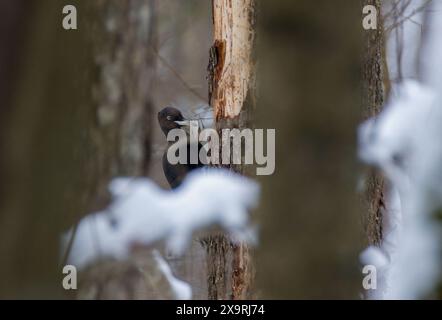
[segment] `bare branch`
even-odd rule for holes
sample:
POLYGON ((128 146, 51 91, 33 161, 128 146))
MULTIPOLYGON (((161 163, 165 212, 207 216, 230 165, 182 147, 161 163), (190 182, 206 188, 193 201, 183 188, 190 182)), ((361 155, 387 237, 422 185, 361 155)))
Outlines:
POLYGON ((187 82, 179 73, 165 58, 161 56, 157 50, 152 46, 151 46, 153 53, 157 56, 160 61, 167 69, 173 73, 175 77, 179 80, 184 87, 195 96, 201 100, 207 103, 207 99, 203 97, 200 93, 190 86, 187 82))
MULTIPOLYGON (((395 15, 395 19, 395 20, 393 24, 385 28, 385 33, 389 33, 394 29, 401 25, 405 22, 410 20, 417 14, 423 11, 427 8, 428 4, 433 0, 427 0, 420 6, 413 10, 407 15, 401 18, 396 18, 397 17, 399 17, 404 14, 404 13, 406 9, 409 5, 411 1, 412 0, 407 0, 407 1, 395 15)), ((388 14, 390 14, 394 11, 390 11, 390 13, 388 14)))

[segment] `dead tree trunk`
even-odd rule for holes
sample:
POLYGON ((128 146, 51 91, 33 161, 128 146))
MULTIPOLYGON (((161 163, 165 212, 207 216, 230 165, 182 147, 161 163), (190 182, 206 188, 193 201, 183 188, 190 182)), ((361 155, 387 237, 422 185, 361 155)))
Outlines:
MULTIPOLYGON (((111 176, 143 176, 147 174, 151 154, 152 118, 152 91, 155 72, 156 23, 156 0, 132 0, 128 1, 109 0, 91 3, 91 10, 100 14, 92 26, 100 35, 93 40, 93 58, 97 64, 98 76, 94 86, 94 98, 96 106, 97 124, 94 130, 101 140, 98 146, 97 158, 104 164, 111 176), (114 155, 108 158, 108 154, 114 155)), ((150 274, 154 278, 149 254, 135 255, 128 261, 104 263, 93 266, 81 276, 81 288, 77 293, 77 298, 98 299, 149 299, 171 297, 153 289, 150 274)))
MULTIPOLYGON (((255 64, 253 52, 255 44, 255 25, 256 5, 255 0, 213 0, 212 4, 214 43, 210 51, 210 58, 208 70, 209 76, 209 103, 213 107, 216 120, 216 125, 219 132, 224 128, 248 128, 251 124, 251 116, 255 107, 255 64)), ((224 234, 209 237, 205 243, 208 255, 208 283, 209 299, 243 299, 252 297, 253 271, 250 248, 245 244, 233 244, 224 234)), ((235 171, 246 174, 245 168, 239 164, 228 167, 235 171)))

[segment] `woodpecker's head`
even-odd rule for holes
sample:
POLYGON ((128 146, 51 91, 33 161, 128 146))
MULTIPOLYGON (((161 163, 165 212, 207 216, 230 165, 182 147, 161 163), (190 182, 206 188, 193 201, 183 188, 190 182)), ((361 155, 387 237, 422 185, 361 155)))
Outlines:
POLYGON ((163 109, 158 113, 158 119, 160 126, 166 137, 169 132, 170 131, 174 129, 179 129, 186 125, 188 125, 188 121, 185 120, 182 114, 178 109, 171 107, 167 107, 163 109))

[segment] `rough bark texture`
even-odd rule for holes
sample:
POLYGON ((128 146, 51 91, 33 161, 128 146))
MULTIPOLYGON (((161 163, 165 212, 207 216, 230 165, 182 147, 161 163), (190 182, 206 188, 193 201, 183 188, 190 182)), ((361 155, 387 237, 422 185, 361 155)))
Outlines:
POLYGON ((151 60, 148 45, 150 40, 149 1, 84 1, 42 0, 32 1, 5 1, 11 7, 4 11, 2 1, 0 15, 11 15, 8 34, 13 40, 1 47, 9 54, 0 56, 0 66, 9 65, 5 83, 9 83, 10 95, 0 94, 0 104, 7 106, 8 112, 1 111, 0 145, 1 151, 0 173, 4 189, 0 198, 0 254, 4 259, 0 266, 0 296, 10 298, 44 298, 63 297, 61 282, 63 276, 59 254, 59 237, 61 232, 75 223, 82 216, 103 205, 106 199, 105 185, 114 174, 142 174, 149 162, 148 136, 150 125, 149 79, 151 60), (75 5, 78 12, 78 30, 68 32, 62 28, 62 7, 68 4, 75 5), (135 146, 135 150, 127 150, 127 146, 135 146))
MULTIPOLYGON (((248 128, 251 124, 251 116, 255 107, 255 63, 253 53, 255 42, 255 30, 256 4, 254 0, 213 0, 213 19, 214 43, 210 51, 210 59, 208 68, 209 84, 209 103, 214 109, 216 120, 216 126, 219 132, 224 128, 248 128)), ((251 249, 245 244, 234 244, 224 235, 220 234, 209 238, 205 241, 208 257, 208 283, 209 299, 244 299, 252 297, 253 267, 251 260, 251 249)), ((232 170, 245 174, 245 169, 242 165, 229 166, 232 170)))
POLYGON ((363 276, 359 273, 359 255, 362 245, 363 232, 360 222, 360 210, 356 193, 356 145, 355 132, 360 119, 360 110, 362 38, 361 13, 360 2, 341 0, 332 1, 324 0, 275 0, 262 2, 260 20, 260 98, 256 113, 259 127, 276 128, 276 169, 274 175, 261 177, 262 193, 259 215, 261 228, 260 235, 260 245, 257 250, 257 280, 263 298, 322 298, 357 298, 363 276))
MULTIPOLYGON (((127 1, 108 0, 91 3, 92 10, 101 13, 93 26, 100 36, 94 39, 93 56, 99 76, 93 86, 94 100, 96 107, 96 136, 101 137, 98 147, 97 157, 111 176, 142 176, 147 174, 151 151, 152 113, 152 85, 155 73, 155 57, 153 49, 156 45, 155 30, 155 0, 133 0, 127 1)), ((81 287, 76 298, 99 299, 149 299, 165 297, 172 297, 170 293, 160 294, 168 290, 154 290, 156 279, 162 279, 158 272, 152 272, 154 264, 149 254, 145 254, 124 262, 103 262, 83 273, 81 287)))
POLYGON ((202 246, 205 248, 207 261, 207 278, 208 300, 221 300, 230 299, 232 294, 231 285, 231 280, 228 275, 230 274, 232 260, 231 249, 231 244, 227 236, 221 233, 205 236, 201 241, 202 246))
POLYGON ((255 15, 255 5, 254 0, 213 0, 213 22, 214 46, 216 49, 216 60, 214 74, 214 83, 211 104, 218 119, 227 118, 235 118, 239 115, 247 98, 254 73, 254 65, 252 62, 252 53, 255 37, 254 23, 255 15))
MULTIPOLYGON (((380 112, 384 102, 387 90, 389 90, 388 73, 385 60, 385 42, 380 0, 363 0, 361 5, 374 5, 378 11, 378 28, 375 30, 364 30, 365 44, 362 73, 363 85, 362 99, 363 97, 363 115, 364 119, 376 116, 380 112)), ((384 177, 374 169, 369 169, 365 178, 365 188, 362 198, 364 207, 363 222, 369 245, 380 245, 382 238, 383 215, 385 211, 384 195, 385 185, 384 177)))

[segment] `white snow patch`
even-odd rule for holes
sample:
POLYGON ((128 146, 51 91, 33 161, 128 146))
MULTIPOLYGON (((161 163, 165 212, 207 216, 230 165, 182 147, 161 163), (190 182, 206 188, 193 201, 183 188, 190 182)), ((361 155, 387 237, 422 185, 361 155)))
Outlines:
POLYGON ((392 210, 388 210, 383 247, 377 251, 371 248, 362 255, 361 261, 366 264, 378 265, 380 288, 371 293, 371 298, 380 299, 416 299, 430 293, 437 282, 439 271, 439 242, 437 230, 430 217, 431 212, 442 205, 442 173, 440 169, 442 162, 442 145, 439 138, 442 134, 440 123, 442 123, 442 112, 439 107, 441 104, 433 90, 413 81, 405 81, 398 89, 397 95, 392 97, 391 101, 377 118, 368 120, 359 128, 360 158, 365 162, 379 166, 394 185, 393 192, 397 191, 400 199, 393 202, 392 210), (389 263, 385 266, 381 253, 389 263))
POLYGON ((192 297, 192 290, 191 286, 187 283, 179 279, 174 276, 170 267, 157 250, 153 250, 153 255, 158 265, 158 267, 164 275, 168 281, 170 285, 176 299, 179 300, 190 300, 192 297))
MULTIPOLYGON (((78 268, 82 268, 100 257, 126 258, 130 250, 130 245, 136 243, 151 244, 164 239, 172 251, 182 253, 188 245, 193 232, 215 224, 220 225, 236 239, 253 241, 254 230, 249 227, 248 211, 257 205, 259 193, 259 186, 253 181, 248 178, 221 169, 196 170, 189 174, 181 186, 173 191, 162 190, 157 185, 147 178, 116 178, 111 182, 109 187, 113 200, 107 210, 90 215, 80 221, 69 257, 68 262, 78 268)), ((65 245, 69 237, 70 231, 64 238, 65 245)))

